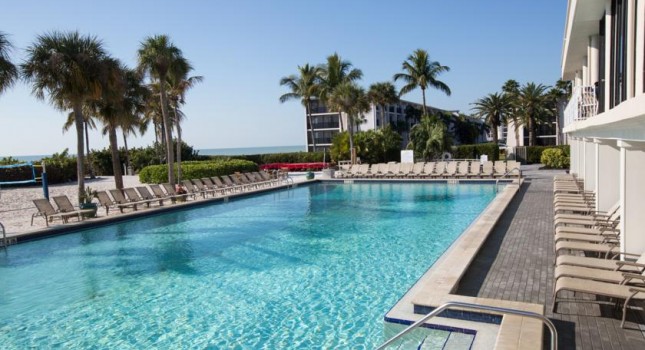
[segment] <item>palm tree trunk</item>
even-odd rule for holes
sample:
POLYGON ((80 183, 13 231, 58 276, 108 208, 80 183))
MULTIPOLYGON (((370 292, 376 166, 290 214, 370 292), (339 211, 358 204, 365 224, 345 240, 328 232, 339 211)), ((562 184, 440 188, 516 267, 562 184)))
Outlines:
POLYGON ((81 202, 81 197, 83 194, 85 189, 84 186, 84 178, 85 172, 84 164, 85 158, 84 151, 84 118, 83 118, 81 102, 79 101, 75 103, 73 108, 74 112, 75 123, 77 134, 77 171, 78 193, 78 199, 79 205, 81 202))
POLYGON ((112 164, 114 176, 115 184, 116 189, 123 189, 124 185, 123 184, 123 179, 121 169, 121 165, 120 156, 118 150, 116 128, 112 126, 109 126, 109 132, 108 130, 110 147, 112 159, 112 164))
POLYGON ((528 124, 529 132, 529 146, 534 146, 534 130, 533 126, 534 122, 532 116, 529 116, 528 124))
POLYGON ((310 103, 308 100, 305 107, 306 109, 306 113, 309 125, 310 125, 310 130, 312 142, 313 152, 316 152, 316 143, 312 120, 310 112, 310 103))
POLYGON ((89 142, 88 122, 84 120, 84 131, 85 135, 86 151, 86 155, 87 159, 88 169, 90 176, 91 180, 95 178, 95 175, 93 171, 93 166, 91 158, 91 154, 89 142))
POLYGON ((121 134, 123 134, 124 145, 126 158, 126 168, 129 169, 130 169, 130 158, 128 146, 127 141, 127 137, 125 131, 121 134))
POLYGON ((160 95, 163 120, 164 125, 164 129, 166 144, 167 163, 168 169, 168 179, 169 183, 173 185, 175 184, 174 163, 174 153, 172 147, 172 133, 167 105, 166 104, 167 98, 165 89, 164 84, 166 80, 165 75, 160 78, 160 95))
POLYGON ((555 146, 560 145, 560 125, 559 120, 560 112, 559 114, 560 108, 560 100, 558 100, 557 102, 556 100, 555 117, 555 146))
MULTIPOLYGON (((176 128, 177 126, 177 157, 176 161, 177 165, 177 182, 179 183, 182 179, 181 158, 181 148, 182 144, 181 133, 181 129, 179 121, 177 119, 176 124, 177 122, 176 128)), ((176 114, 176 109, 175 111, 175 116, 176 114)))
POLYGON ((514 133, 516 144, 515 148, 520 146, 520 142, 519 123, 519 118, 515 117, 514 117, 513 121, 514 127, 514 133))
POLYGON ((423 106, 423 115, 425 115, 427 114, 426 99, 425 92, 425 88, 423 87, 421 87, 422 92, 423 106))
POLYGON ((493 142, 494 144, 498 144, 498 125, 492 124, 491 127, 492 130, 491 130, 493 142))
POLYGON ((338 112, 339 119, 340 131, 342 132, 344 131, 344 127, 342 117, 342 112, 338 112))
POLYGON ((350 151, 350 158, 351 164, 355 164, 356 162, 356 154, 354 146, 353 133, 353 127, 352 116, 348 115, 348 131, 349 135, 350 151))

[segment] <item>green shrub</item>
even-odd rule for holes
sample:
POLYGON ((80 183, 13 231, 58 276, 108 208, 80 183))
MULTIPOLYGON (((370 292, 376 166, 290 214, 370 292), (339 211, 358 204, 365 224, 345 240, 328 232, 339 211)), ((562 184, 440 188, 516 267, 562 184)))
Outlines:
POLYGON ((488 160, 493 161, 499 160, 500 149, 498 145, 494 143, 483 143, 479 144, 452 146, 452 157, 456 159, 479 159, 481 155, 488 155, 488 160))
POLYGON ((565 153, 565 151, 561 148, 547 148, 542 151, 540 162, 549 168, 561 169, 569 167, 569 157, 565 153))
MULTIPOLYGON (((203 162, 194 161, 182 162, 182 177, 185 179, 193 179, 231 174, 235 172, 245 172, 258 170, 257 164, 250 161, 237 159, 233 159, 226 161, 201 161, 203 162)), ((143 168, 139 173, 139 180, 143 183, 160 183, 167 182, 168 174, 166 165, 152 165, 143 168)))
POLYGON ((570 151, 568 145, 562 145, 558 146, 526 146, 526 157, 525 162, 528 164, 532 164, 541 163, 541 156, 543 151, 547 149, 552 148, 560 149, 563 151, 564 155, 568 157, 570 151))
MULTIPOLYGON (((77 180, 77 157, 68 155, 68 149, 66 149, 62 152, 53 154, 51 157, 43 158, 42 161, 46 163, 47 177, 49 184, 63 183, 77 180)), ((41 176, 42 168, 37 168, 37 176, 41 176)))
MULTIPOLYGON (((322 162, 325 157, 324 152, 292 152, 288 153, 259 154, 251 155, 246 155, 224 156, 220 155, 206 156, 199 156, 208 158, 210 160, 221 161, 226 160, 237 159, 248 160, 260 165, 274 163, 299 163, 322 162)), ((328 162, 330 156, 328 153, 326 156, 328 162)))
MULTIPOLYGON (((354 134, 354 145, 356 149, 357 156, 364 163, 372 164, 393 161, 400 161, 401 141, 401 137, 391 126, 387 126, 378 130, 371 130, 358 132, 354 134)), ((332 159, 337 162, 340 160, 347 160, 350 158, 349 141, 349 135, 346 131, 335 135, 332 141, 332 145, 330 151, 332 159)))

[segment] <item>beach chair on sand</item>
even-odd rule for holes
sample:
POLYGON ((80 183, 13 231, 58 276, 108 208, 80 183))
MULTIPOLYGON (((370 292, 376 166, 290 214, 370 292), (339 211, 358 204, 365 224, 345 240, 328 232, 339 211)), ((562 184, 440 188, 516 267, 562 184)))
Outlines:
POLYGON ((99 204, 104 207, 106 211, 106 215, 109 215, 110 208, 118 208, 122 214, 124 212, 124 208, 133 208, 133 210, 137 210, 137 203, 119 204, 115 203, 108 195, 106 191, 97 191, 96 195, 99 201, 99 204))
POLYGON ((32 201, 36 207, 38 211, 32 215, 31 220, 32 227, 34 218, 40 216, 44 217, 46 222, 46 226, 55 219, 61 219, 62 223, 66 223, 69 217, 77 216, 77 213, 61 213, 56 210, 47 199, 36 199, 32 201))
POLYGON ((83 214, 90 214, 94 212, 94 209, 76 209, 66 195, 62 195, 58 196, 51 197, 59 209, 59 212, 64 213, 71 213, 69 214, 75 213, 78 215, 79 221, 83 219, 83 214))
POLYGON ((144 203, 148 205, 149 206, 151 202, 156 202, 158 201, 162 206, 162 201, 153 198, 149 199, 141 197, 137 191, 133 188, 127 188, 123 190, 128 198, 130 202, 144 203))
POLYGON ((150 192, 146 186, 137 186, 136 189, 139 193, 143 199, 153 201, 158 201, 160 206, 164 205, 164 200, 169 198, 164 196, 158 197, 154 195, 150 192))
MULTIPOLYGON (((553 305, 552 309, 555 314, 559 302, 568 301, 590 302, 588 300, 574 299, 566 299, 558 300, 558 293, 565 291, 570 291, 576 293, 583 293, 617 299, 624 300, 622 311, 621 327, 624 327, 628 307, 631 301, 645 301, 645 288, 637 287, 629 285, 603 282, 571 277, 563 277, 556 280, 553 297, 553 305)), ((643 280, 643 276, 635 273, 631 278, 643 280)))
POLYGON ((126 199, 126 198, 121 190, 117 189, 108 190, 114 199, 114 202, 121 205, 128 204, 136 204, 138 205, 143 204, 147 206, 147 207, 151 206, 149 201, 141 201, 130 200, 126 199))

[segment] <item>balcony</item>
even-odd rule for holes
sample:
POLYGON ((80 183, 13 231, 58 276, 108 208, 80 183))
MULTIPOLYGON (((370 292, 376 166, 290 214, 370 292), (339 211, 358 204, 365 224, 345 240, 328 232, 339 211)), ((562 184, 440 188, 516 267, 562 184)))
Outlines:
POLYGON ((594 116, 598 113, 598 103, 595 86, 578 86, 573 88, 572 96, 564 111, 565 127, 577 121, 582 121, 594 116))

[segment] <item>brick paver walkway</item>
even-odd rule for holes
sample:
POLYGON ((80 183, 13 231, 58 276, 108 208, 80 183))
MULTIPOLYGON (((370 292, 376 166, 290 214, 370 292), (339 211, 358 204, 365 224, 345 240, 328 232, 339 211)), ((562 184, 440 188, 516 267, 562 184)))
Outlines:
POLYGON ((636 322, 627 322, 626 329, 620 328, 620 311, 616 311, 612 306, 600 306, 596 304, 563 302, 559 304, 558 313, 552 313, 553 275, 554 254, 553 249, 553 198, 552 185, 555 172, 538 170, 534 167, 529 167, 524 172, 526 181, 504 214, 469 270, 462 279, 457 294, 490 298, 543 304, 549 317, 557 326, 560 349, 645 349, 644 327, 642 318, 633 311, 629 313, 628 320, 636 322))

